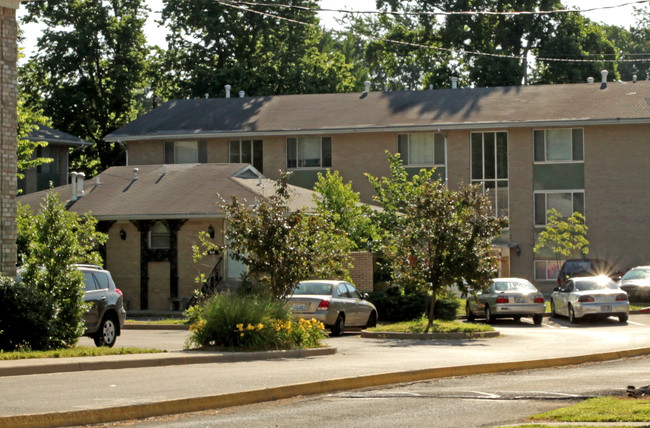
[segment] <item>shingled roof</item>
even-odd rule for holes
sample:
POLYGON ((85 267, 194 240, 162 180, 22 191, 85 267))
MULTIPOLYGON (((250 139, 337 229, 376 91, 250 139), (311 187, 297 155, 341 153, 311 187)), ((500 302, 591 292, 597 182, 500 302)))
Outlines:
POLYGON ((37 124, 38 129, 34 129, 27 135, 26 139, 32 141, 44 141, 52 145, 82 146, 91 145, 91 143, 68 133, 54 129, 48 126, 40 124, 37 124))
MULTIPOLYGON (((72 194, 72 185, 61 186, 50 190, 32 193, 17 198, 21 203, 30 205, 33 209, 39 207, 46 193, 53 191, 58 193, 61 200, 66 202, 69 210, 82 214, 90 212, 99 220, 171 219, 180 218, 212 218, 224 216, 217 203, 222 198, 228 202, 232 196, 252 204, 260 198, 267 198, 275 192, 274 181, 265 178, 251 166, 246 164, 177 164, 173 165, 151 165, 137 166, 138 170, 136 180, 133 166, 111 167, 94 178, 84 182, 84 196, 70 202, 72 194)), ((292 196, 289 205, 289 209, 296 210, 304 207, 311 208, 315 206, 312 196, 314 192, 300 187, 290 186, 292 196)))
POLYGON ((545 85, 412 91, 297 95, 233 98, 175 100, 167 102, 107 136, 107 141, 127 141, 164 138, 198 138, 240 136, 364 132, 444 129, 507 128, 529 126, 580 126, 606 124, 650 123, 650 81, 640 81, 636 83, 627 82, 545 85))

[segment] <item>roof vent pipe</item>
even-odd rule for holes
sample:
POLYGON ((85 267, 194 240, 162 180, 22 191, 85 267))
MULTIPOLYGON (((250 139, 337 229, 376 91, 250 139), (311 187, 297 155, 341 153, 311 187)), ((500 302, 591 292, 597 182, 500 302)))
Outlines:
POLYGON ((76 172, 71 172, 70 177, 71 175, 72 194, 71 201, 76 201, 77 199, 77 177, 78 173, 76 172))
POLYGON ((595 80, 593 77, 589 77, 588 76, 587 81, 589 84, 593 84, 595 80))
POLYGON ((366 93, 370 92, 370 90, 371 82, 369 81, 365 81, 364 84, 364 88, 365 86, 364 92, 366 93))
POLYGON ((100 180, 100 176, 98 174, 96 177, 96 181, 95 185, 98 186, 96 185, 100 185, 102 184, 100 180))
POLYGON ((139 172, 139 168, 133 168, 133 180, 138 180, 139 178, 138 174, 139 172))
POLYGON ((240 92, 239 90, 239 96, 240 98, 244 98, 245 96, 245 91, 241 90, 240 92))
POLYGON ((602 79, 601 83, 605 83, 606 85, 607 81, 608 72, 607 70, 603 70, 601 71, 602 79))
POLYGON ((204 95, 206 100, 207 99, 209 98, 209 93, 205 93, 204 95))
POLYGON ((633 83, 636 83, 637 81, 637 75, 635 75, 637 74, 633 75, 633 83))
POLYGON ((457 89, 458 78, 456 77, 451 77, 452 89, 457 89))
POLYGON ((231 85, 225 85, 225 96, 226 98, 230 98, 231 85))
POLYGON ((84 196, 84 183, 85 175, 83 172, 79 172, 77 176, 77 197, 79 198, 84 196))

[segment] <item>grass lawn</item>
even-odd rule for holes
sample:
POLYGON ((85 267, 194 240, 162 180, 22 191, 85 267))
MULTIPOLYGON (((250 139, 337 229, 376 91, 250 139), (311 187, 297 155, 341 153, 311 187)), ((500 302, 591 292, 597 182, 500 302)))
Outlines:
MULTIPOLYGON (((466 332, 474 332, 495 331, 490 325, 455 321, 447 321, 435 320, 430 332, 437 333, 466 332)), ((428 322, 425 316, 417 320, 387 324, 382 324, 377 327, 366 329, 370 331, 392 332, 409 333, 423 333, 428 322)))
POLYGON ((0 360, 34 359, 35 358, 58 358, 81 357, 115 355, 137 354, 150 353, 161 353, 166 351, 148 348, 119 348, 97 347, 76 346, 72 348, 67 348, 45 351, 16 351, 8 352, 0 351, 0 360))

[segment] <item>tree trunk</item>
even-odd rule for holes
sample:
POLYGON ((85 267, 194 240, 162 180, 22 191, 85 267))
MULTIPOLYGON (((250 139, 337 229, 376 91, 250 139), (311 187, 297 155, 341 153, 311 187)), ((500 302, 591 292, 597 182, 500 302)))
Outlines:
POLYGON ((428 333, 433 324, 433 322, 435 318, 434 312, 437 294, 436 291, 433 291, 431 299, 431 302, 428 315, 428 323, 426 328, 425 329, 424 333, 428 333))

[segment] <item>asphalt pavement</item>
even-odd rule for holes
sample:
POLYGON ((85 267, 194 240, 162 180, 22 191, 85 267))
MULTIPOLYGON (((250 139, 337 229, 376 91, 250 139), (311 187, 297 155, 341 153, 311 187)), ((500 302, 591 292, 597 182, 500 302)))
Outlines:
POLYGON ((320 355, 281 353, 202 353, 181 350, 190 332, 178 330, 124 330, 116 346, 162 347, 167 353, 33 361, 0 361, 0 427, 61 426, 105 422, 234 406, 296 396, 322 393, 435 378, 547 367, 613 359, 650 353, 650 316, 634 314, 626 325, 612 319, 602 322, 585 322, 573 327, 563 320, 546 320, 542 326, 502 320, 494 325, 503 336, 488 339, 414 340, 370 339, 352 335, 327 340, 328 347, 320 355), (62 369, 41 371, 37 368, 60 364, 62 369), (83 367, 91 361, 98 363, 96 367, 83 367))

